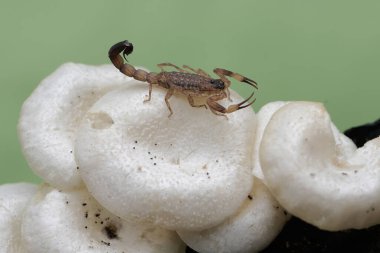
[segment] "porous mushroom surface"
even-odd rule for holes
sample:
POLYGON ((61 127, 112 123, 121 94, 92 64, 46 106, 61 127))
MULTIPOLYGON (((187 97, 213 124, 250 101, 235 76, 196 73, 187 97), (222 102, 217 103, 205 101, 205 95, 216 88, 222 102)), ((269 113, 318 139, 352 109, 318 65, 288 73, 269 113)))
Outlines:
POLYGON ((358 229, 368 227, 380 223, 380 137, 367 142, 364 147, 357 149, 351 141, 336 129, 323 105, 319 103, 307 102, 292 102, 282 107, 273 115, 264 132, 260 149, 260 161, 267 185, 272 193, 282 206, 294 215, 322 229, 334 231, 354 228, 358 229))
POLYGON ((50 75, 43 80, 23 104, 19 119, 18 132, 22 150, 30 168, 39 176, 52 185, 61 189, 69 189, 81 186, 81 180, 77 171, 78 167, 75 161, 73 153, 73 145, 77 128, 85 112, 89 109, 91 105, 107 92, 118 87, 125 85, 130 82, 137 82, 123 75, 111 65, 96 66, 92 66, 80 64, 66 63, 61 66, 50 75))
POLYGON ((32 197, 36 193, 38 186, 28 183, 13 183, 11 184, 5 184, 0 186, 0 253, 15 253, 24 252, 20 241, 21 221, 23 212, 32 197))
MULTIPOLYGON (((174 113, 168 118, 169 112, 164 101, 166 90, 157 88, 153 89, 151 101, 143 102, 149 89, 143 85, 129 85, 128 87, 113 91, 101 98, 86 114, 78 132, 75 151, 80 168, 81 175, 88 189, 99 202, 108 209, 119 216, 128 219, 151 222, 169 229, 185 229, 190 230, 205 229, 220 223, 239 208, 251 190, 252 182, 251 170, 252 166, 251 155, 255 124, 255 113, 248 108, 229 114, 228 118, 215 115, 209 110, 191 107, 185 97, 179 94, 171 97, 169 101, 174 113)), ((232 91, 231 96, 232 102, 225 99, 224 103, 231 104, 244 100, 232 91)))
POLYGON ((70 253, 75 252, 79 253, 114 252, 155 253, 165 253, 169 252, 178 253, 183 253, 185 250, 185 246, 176 233, 150 225, 138 224, 129 223, 110 213, 96 202, 88 193, 85 189, 80 189, 67 192, 60 191, 47 186, 44 186, 37 194, 25 211, 22 223, 22 242, 26 252, 30 253, 51 252, 70 253))
POLYGON ((278 203, 271 195, 269 191, 260 179, 256 178, 251 192, 247 197, 243 204, 237 212, 222 223, 210 229, 199 231, 177 231, 183 241, 193 249, 201 253, 252 253, 257 252, 265 248, 278 234, 290 216, 280 207, 278 203))

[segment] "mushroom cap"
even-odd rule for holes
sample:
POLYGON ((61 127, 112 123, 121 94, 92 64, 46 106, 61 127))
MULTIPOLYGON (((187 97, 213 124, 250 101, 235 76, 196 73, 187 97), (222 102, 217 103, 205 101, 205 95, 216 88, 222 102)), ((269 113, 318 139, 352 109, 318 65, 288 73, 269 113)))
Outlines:
MULTIPOLYGON (((150 101, 143 102, 148 92, 147 87, 142 85, 131 85, 124 88, 110 92, 99 100, 86 114, 78 132, 75 151, 82 177, 89 190, 100 203, 115 214, 126 219, 151 222, 169 229, 185 229, 190 230, 203 229, 216 225, 235 212, 246 198, 251 189, 252 182, 251 171, 252 164, 251 157, 255 123, 255 113, 249 109, 241 110, 228 115, 228 119, 212 114, 208 109, 191 107, 185 97, 179 94, 171 97, 169 101, 173 110, 173 115, 168 118, 169 112, 164 101, 166 90, 154 87, 150 101)), ((231 97, 235 103, 243 99, 232 91, 231 97)))
POLYGON ((264 184, 265 182, 265 178, 262 171, 260 163, 259 155, 259 151, 262 138, 265 129, 273 114, 279 109, 283 106, 289 102, 281 101, 275 101, 264 105, 258 112, 257 115, 257 124, 255 138, 253 153, 253 168, 252 172, 254 176, 260 179, 264 184))
POLYGON ((380 223, 380 137, 367 142, 364 147, 357 149, 353 143, 336 129, 322 104, 310 102, 293 102, 284 106, 275 113, 265 129, 260 149, 260 160, 267 185, 272 193, 284 208, 294 215, 322 229, 334 231, 354 228, 358 229, 367 227, 380 223))
POLYGON ((117 252, 156 253, 165 253, 169 252, 178 253, 184 253, 185 246, 176 233, 149 225, 129 223, 110 213, 96 202, 88 193, 85 189, 80 189, 64 192, 45 186, 39 192, 25 211, 22 223, 22 242, 25 248, 25 252, 34 253, 47 252, 76 253, 117 252))
POLYGON ((21 221, 23 212, 30 200, 36 192, 38 187, 35 185, 28 183, 13 183, 11 184, 5 184, 0 186, 0 245, 0 252, 14 253, 18 252, 22 252, 22 246, 20 242, 21 221))
POLYGON ((73 145, 77 128, 81 119, 90 106, 104 94, 109 91, 132 81, 132 79, 123 75, 111 65, 96 66, 92 66, 80 64, 66 63, 61 66, 54 72, 43 80, 23 104, 18 125, 18 133, 22 150, 30 168, 39 176, 52 185, 61 189, 67 189, 79 187, 81 183, 73 153, 73 145))
POLYGON ((280 207, 278 202, 272 197, 269 191, 260 179, 256 178, 251 192, 237 212, 222 223, 210 229, 199 231, 177 231, 183 241, 193 249, 199 252, 206 253, 250 253, 257 252, 265 248, 278 234, 290 216, 280 207))

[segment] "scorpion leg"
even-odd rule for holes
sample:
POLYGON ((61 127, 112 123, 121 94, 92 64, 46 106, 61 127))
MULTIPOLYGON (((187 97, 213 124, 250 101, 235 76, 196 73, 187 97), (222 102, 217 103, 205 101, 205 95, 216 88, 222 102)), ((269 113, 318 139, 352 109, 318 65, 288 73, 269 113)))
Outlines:
POLYGON ((160 71, 165 71, 164 68, 165 67, 173 67, 179 71, 182 72, 188 72, 175 65, 170 63, 161 63, 156 65, 162 70, 160 71))
POLYGON ((152 83, 149 83, 149 87, 148 98, 147 98, 143 101, 144 103, 150 101, 151 99, 152 89, 152 85, 153 87, 152 83))
POLYGON ((187 96, 190 106, 191 105, 193 107, 199 107, 197 108, 201 107, 205 107, 203 108, 207 109, 207 106, 204 104, 200 105, 196 105, 194 102, 193 97, 190 95, 187 96))
POLYGON ((218 103, 218 101, 222 99, 227 97, 227 93, 223 93, 211 96, 207 99, 207 105, 209 105, 210 109, 214 114, 222 116, 226 116, 225 114, 234 112, 238 110, 242 109, 251 105, 255 102, 256 99, 248 103, 247 102, 253 97, 254 93, 253 91, 252 93, 248 98, 237 104, 235 104, 231 105, 226 108, 218 103))
POLYGON ((188 69, 199 75, 206 77, 211 78, 211 76, 201 69, 199 67, 198 70, 196 70, 186 65, 183 65, 184 70, 185 69, 188 69))
POLYGON ((169 108, 170 114, 167 116, 170 117, 173 113, 173 112, 170 105, 168 99, 169 101, 169 98, 173 95, 174 91, 174 90, 170 88, 170 90, 169 88, 165 96, 165 102, 167 106, 168 110, 169 108))

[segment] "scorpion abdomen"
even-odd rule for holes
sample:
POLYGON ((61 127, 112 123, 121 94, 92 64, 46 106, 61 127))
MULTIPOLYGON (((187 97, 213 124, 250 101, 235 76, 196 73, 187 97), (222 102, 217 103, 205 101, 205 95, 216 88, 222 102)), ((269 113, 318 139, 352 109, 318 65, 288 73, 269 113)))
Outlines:
POLYGON ((162 72, 161 83, 169 83, 170 86, 175 89, 180 90, 203 91, 219 91, 224 89, 224 85, 221 86, 222 80, 214 79, 196 74, 191 73, 179 72, 162 72))

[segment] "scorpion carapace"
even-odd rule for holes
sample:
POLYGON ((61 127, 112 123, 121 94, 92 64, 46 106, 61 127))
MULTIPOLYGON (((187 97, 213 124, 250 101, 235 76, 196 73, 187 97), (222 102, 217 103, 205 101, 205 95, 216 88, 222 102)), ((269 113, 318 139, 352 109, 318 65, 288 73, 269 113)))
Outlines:
POLYGON ((153 84, 160 86, 168 90, 164 100, 170 112, 169 117, 174 113, 169 103, 169 99, 175 92, 186 95, 189 103, 193 107, 200 107, 209 108, 214 114, 224 116, 229 113, 245 108, 253 104, 255 100, 250 101, 254 94, 254 90, 248 98, 237 104, 232 104, 226 108, 217 102, 225 98, 230 99, 229 87, 232 83, 227 79, 227 75, 241 82, 247 83, 257 89, 257 82, 239 74, 224 69, 218 68, 214 69, 214 73, 220 77, 220 79, 214 79, 201 69, 194 69, 185 65, 181 68, 170 63, 163 63, 156 65, 162 70, 159 73, 149 72, 139 69, 125 62, 127 56, 133 52, 133 44, 125 40, 112 46, 109 51, 109 57, 113 64, 117 68, 124 74, 137 80, 149 83, 149 89, 148 98, 144 101, 149 101, 151 98, 152 88, 153 84), (206 104, 195 104, 194 97, 206 97, 206 104), (178 71, 165 71, 163 67, 173 67, 178 71))

